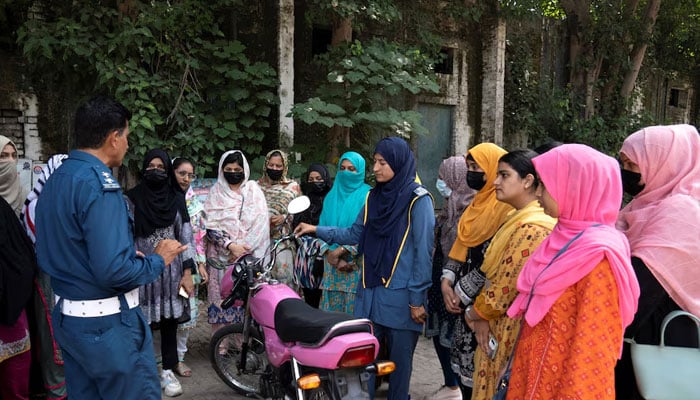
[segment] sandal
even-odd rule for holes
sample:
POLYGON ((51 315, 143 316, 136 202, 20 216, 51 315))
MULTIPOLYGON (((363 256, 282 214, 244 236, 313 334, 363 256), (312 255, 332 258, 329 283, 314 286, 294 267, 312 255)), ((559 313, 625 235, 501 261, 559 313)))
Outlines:
POLYGON ((178 362, 174 369, 174 370, 179 376, 184 377, 191 377, 192 373, 191 369, 183 362, 178 362))

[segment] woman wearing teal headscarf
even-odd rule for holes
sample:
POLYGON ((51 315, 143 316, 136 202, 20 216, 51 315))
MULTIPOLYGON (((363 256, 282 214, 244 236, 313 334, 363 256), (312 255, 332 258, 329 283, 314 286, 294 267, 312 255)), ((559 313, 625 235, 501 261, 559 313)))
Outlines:
MULTIPOLYGON (((320 216, 319 225, 324 226, 350 227, 353 223, 364 205, 367 194, 371 187, 365 183, 365 160, 360 154, 351 151, 343 154, 338 163, 338 171, 332 188, 325 198, 322 211, 320 216)), ((357 253, 357 246, 340 246, 336 244, 331 244, 324 260, 324 273, 321 288, 323 292, 320 308, 324 310, 353 313, 356 289, 360 274, 359 268, 355 260, 357 253)))

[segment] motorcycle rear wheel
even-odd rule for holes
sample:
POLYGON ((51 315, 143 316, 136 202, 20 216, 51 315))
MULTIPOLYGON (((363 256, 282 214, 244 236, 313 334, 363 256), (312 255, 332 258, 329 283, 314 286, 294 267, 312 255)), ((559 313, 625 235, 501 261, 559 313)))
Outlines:
POLYGON ((213 336, 210 342, 209 351, 211 363, 218 376, 230 387, 240 394, 245 395, 260 392, 260 378, 268 363, 263 340, 258 330, 250 327, 249 343, 246 360, 246 371, 240 371, 238 367, 241 359, 241 348, 243 341, 243 324, 232 324, 219 329, 213 336))

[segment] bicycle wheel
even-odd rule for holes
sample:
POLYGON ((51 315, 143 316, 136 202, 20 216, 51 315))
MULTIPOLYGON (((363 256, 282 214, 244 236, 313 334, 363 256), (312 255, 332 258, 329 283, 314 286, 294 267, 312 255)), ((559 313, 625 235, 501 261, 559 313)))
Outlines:
POLYGON ((212 365, 217 374, 227 385, 243 395, 260 392, 260 376, 266 368, 268 363, 263 340, 258 330, 250 327, 249 343, 246 358, 245 371, 239 368, 241 357, 241 349, 243 341, 243 324, 235 324, 225 326, 217 331, 211 339, 209 351, 212 365))

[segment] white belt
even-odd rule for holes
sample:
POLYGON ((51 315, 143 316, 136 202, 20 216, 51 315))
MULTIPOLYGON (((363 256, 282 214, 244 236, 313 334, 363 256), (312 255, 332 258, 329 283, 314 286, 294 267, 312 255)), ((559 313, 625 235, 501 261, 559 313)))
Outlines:
MULTIPOLYGON (((120 305, 119 296, 114 297, 94 300, 73 300, 63 299, 62 314, 77 317, 100 317, 115 314, 120 312, 120 305)), ((139 305, 139 292, 137 288, 124 294, 128 307, 131 309, 139 305)))

